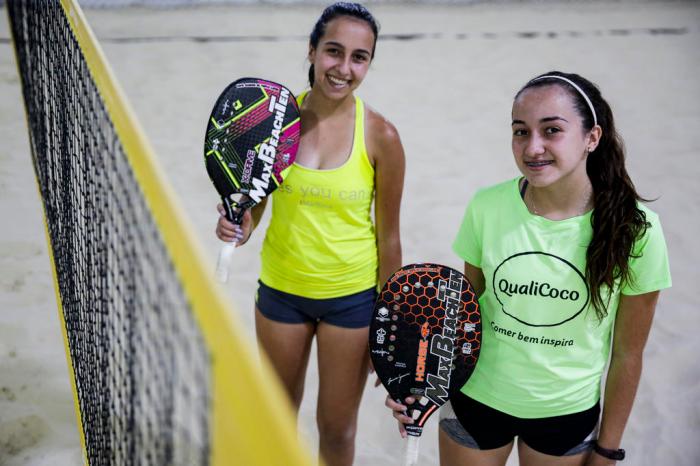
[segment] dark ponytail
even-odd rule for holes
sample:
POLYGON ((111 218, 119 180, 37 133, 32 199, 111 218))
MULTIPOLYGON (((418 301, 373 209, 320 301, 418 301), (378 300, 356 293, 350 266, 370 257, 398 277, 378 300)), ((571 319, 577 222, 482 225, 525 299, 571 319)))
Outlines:
MULTIPOLYGON (((649 225, 643 211, 638 208, 638 201, 647 201, 639 196, 626 170, 624 143, 615 128, 612 110, 595 85, 579 75, 552 71, 540 76, 561 76, 576 83, 587 96, 593 105, 602 134, 598 146, 588 155, 586 169, 592 185, 594 210, 591 219, 593 235, 587 249, 585 278, 591 294, 591 303, 600 321, 606 316, 612 289, 616 283, 632 283, 634 278, 629 268, 629 259, 634 257, 633 248, 636 240, 644 235, 649 225)), ((535 78, 519 91, 518 97, 525 89, 547 85, 556 85, 567 91, 575 103, 576 108, 583 121, 583 128, 589 132, 594 126, 592 111, 584 98, 573 86, 557 78, 535 78)))
MULTIPOLYGON (((362 5, 358 3, 342 2, 337 2, 325 8, 325 9, 317 21, 310 35, 309 42, 310 46, 316 49, 320 40, 325 33, 327 24, 334 19, 341 16, 347 16, 359 19, 365 21, 370 27, 374 34, 374 42, 370 58, 374 58, 379 28, 379 25, 371 13, 362 5)), ((314 65, 312 64, 309 69, 308 75, 310 86, 313 87, 314 81, 314 65)))

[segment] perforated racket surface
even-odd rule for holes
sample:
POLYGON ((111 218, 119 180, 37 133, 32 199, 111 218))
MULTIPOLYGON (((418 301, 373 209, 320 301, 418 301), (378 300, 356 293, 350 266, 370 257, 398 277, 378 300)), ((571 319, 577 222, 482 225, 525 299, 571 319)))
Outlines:
POLYGON ((404 404, 405 397, 412 396, 420 399, 409 407, 407 414, 414 419, 414 424, 405 426, 409 436, 419 437, 427 419, 457 391, 466 383, 477 362, 481 344, 481 319, 477 297, 471 285, 461 273, 444 265, 427 264, 409 264, 396 271, 382 289, 377 299, 370 327, 370 354, 376 373, 392 399, 404 404))
MULTIPOLYGON (((222 200, 228 220, 240 225, 245 211, 261 201, 281 184, 286 170, 295 160, 300 138, 299 108, 292 92, 281 84, 258 78, 241 78, 228 85, 217 99, 207 125, 204 144, 204 156, 207 172, 222 200)), ((226 281, 228 266, 227 259, 233 251, 234 245, 230 244, 221 252, 217 274, 222 281, 226 281)))

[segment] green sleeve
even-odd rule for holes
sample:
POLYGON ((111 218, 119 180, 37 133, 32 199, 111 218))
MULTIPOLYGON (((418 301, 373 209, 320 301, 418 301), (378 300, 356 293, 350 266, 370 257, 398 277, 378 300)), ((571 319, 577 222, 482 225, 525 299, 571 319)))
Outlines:
POLYGON ((481 237, 481 222, 478 221, 477 208, 478 203, 475 195, 467 207, 462 222, 452 246, 455 253, 466 262, 476 267, 481 267, 482 248, 481 237))

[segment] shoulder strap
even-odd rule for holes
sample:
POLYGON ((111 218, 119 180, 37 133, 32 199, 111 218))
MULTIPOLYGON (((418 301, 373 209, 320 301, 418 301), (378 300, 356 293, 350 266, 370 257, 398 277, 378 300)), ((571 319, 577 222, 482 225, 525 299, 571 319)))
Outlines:
POLYGON ((524 200, 525 196, 525 194, 528 184, 528 180, 525 178, 523 182, 522 186, 520 189, 520 194, 522 199, 524 200))

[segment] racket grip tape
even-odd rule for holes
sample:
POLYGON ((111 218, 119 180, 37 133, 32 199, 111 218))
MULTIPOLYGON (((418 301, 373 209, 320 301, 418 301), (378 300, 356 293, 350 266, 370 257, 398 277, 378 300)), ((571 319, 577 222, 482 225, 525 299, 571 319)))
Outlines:
POLYGON ((229 271, 232 258, 234 251, 235 253, 236 246, 236 242, 225 242, 220 251, 217 263, 216 274, 216 278, 222 283, 226 283, 228 280, 229 271))
POLYGON ((403 466, 417 466, 418 457, 419 443, 420 437, 418 436, 408 435, 407 437, 405 450, 404 461, 403 466))

